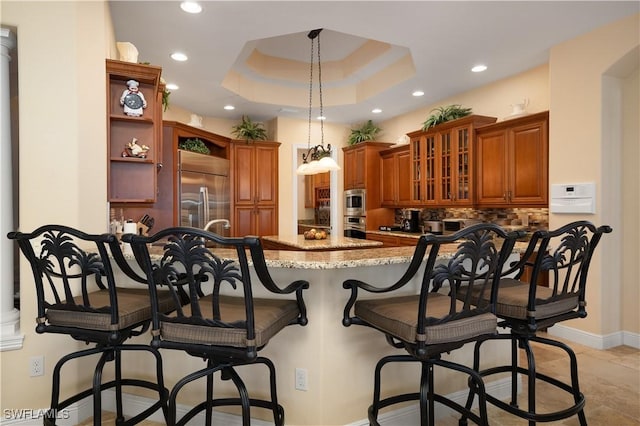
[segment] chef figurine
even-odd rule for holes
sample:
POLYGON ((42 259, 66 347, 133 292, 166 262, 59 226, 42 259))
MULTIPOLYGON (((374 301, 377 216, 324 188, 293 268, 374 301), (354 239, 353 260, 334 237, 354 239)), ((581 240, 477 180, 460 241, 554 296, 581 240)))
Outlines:
POLYGON ((133 116, 138 117, 143 115, 143 108, 147 108, 147 103, 142 92, 139 91, 139 82, 135 80, 128 80, 126 83, 128 88, 124 90, 120 99, 120 104, 124 106, 124 113, 129 116, 133 116))

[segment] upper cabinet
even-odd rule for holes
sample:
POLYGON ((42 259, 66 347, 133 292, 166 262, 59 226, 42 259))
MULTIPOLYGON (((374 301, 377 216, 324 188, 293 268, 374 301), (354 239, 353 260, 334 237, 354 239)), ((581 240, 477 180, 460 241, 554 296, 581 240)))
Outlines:
POLYGON ((473 137, 475 128, 496 122, 496 118, 477 115, 471 115, 463 118, 443 123, 424 131, 420 130, 408 134, 410 141, 410 190, 411 204, 415 206, 461 207, 474 205, 474 148, 473 137))
POLYGON ((411 189, 410 174, 411 158, 408 144, 403 146, 390 149, 381 152, 381 165, 380 184, 382 193, 381 203, 382 207, 388 207, 392 208, 410 206, 411 204, 411 189))
POLYGON ((378 142, 363 142, 347 147, 343 147, 344 157, 344 189, 367 189, 366 204, 366 210, 380 208, 381 198, 380 180, 381 164, 380 151, 388 148, 393 144, 378 142))
POLYGON ((279 142, 261 142, 232 141, 231 158, 231 174, 233 197, 233 211, 232 232, 235 236, 253 235, 261 236, 278 234, 278 156, 279 142))
POLYGON ((161 67, 111 60, 106 60, 107 90, 107 111, 108 201, 112 203, 155 203, 157 196, 157 166, 161 159, 162 88, 160 83, 161 67))
POLYGON ((476 187, 477 205, 481 207, 523 206, 548 207, 548 123, 549 115, 548 111, 512 119, 477 129, 477 183, 476 187))
POLYGON ((314 208, 318 207, 318 201, 321 200, 317 196, 320 190, 324 195, 325 190, 330 187, 330 172, 327 172, 314 175, 305 175, 305 208, 314 208))

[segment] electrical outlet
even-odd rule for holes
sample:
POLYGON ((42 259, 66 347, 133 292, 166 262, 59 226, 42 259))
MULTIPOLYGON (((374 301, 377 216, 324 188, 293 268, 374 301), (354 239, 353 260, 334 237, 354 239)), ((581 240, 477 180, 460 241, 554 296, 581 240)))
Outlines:
POLYGON ((32 377, 43 376, 44 374, 44 357, 45 356, 42 355, 38 356, 34 356, 30 357, 30 376, 32 377))
POLYGON ((308 391, 307 370, 303 368, 302 368, 296 368, 295 371, 295 390, 308 391))

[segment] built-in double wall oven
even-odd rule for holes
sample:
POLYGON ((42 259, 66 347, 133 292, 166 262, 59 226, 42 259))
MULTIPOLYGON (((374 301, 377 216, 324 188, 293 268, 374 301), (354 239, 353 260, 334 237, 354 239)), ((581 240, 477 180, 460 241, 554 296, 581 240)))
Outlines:
POLYGON ((366 239, 366 218, 363 216, 344 216, 344 236, 351 238, 366 239))
POLYGON ((344 192, 344 237, 366 239, 366 219, 365 214, 366 198, 366 193, 364 189, 349 189, 344 192))

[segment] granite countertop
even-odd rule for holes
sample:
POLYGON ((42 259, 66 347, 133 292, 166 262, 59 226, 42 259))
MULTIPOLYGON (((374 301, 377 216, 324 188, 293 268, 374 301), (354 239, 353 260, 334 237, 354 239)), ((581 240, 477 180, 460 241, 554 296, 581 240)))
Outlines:
POLYGON ((400 231, 389 231, 371 230, 367 230, 366 233, 376 234, 380 235, 384 235, 400 237, 412 238, 419 239, 419 237, 423 235, 422 233, 415 233, 400 231))
MULTIPOLYGON (((410 262, 415 248, 410 246, 398 247, 376 248, 326 251, 315 251, 311 250, 303 251, 264 250, 266 263, 269 268, 304 269, 334 269, 401 264, 410 262)), ((235 250, 213 248, 211 252, 223 259, 238 259, 235 250)), ((449 244, 442 247, 439 254, 439 259, 449 259, 456 250, 456 244, 449 244)), ((162 256, 162 247, 152 246, 149 250, 154 261, 162 256)), ((517 242, 513 253, 521 253, 526 250, 527 242, 517 242)), ((125 257, 133 260, 133 255, 125 255, 125 257)))
POLYGON ((314 240, 306 240, 303 235, 279 235, 275 236, 265 236, 261 237, 262 240, 272 242, 294 248, 294 249, 308 251, 334 249, 338 250, 343 249, 378 247, 384 245, 381 242, 362 239, 350 238, 337 235, 328 235, 326 239, 314 240))

